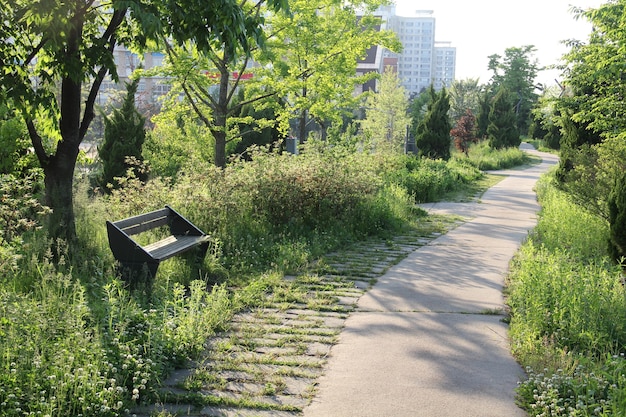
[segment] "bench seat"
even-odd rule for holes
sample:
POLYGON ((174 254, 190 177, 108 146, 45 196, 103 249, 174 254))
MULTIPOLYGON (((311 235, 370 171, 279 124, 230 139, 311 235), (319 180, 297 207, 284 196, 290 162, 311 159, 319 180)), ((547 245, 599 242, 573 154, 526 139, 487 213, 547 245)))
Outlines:
POLYGON ((185 236, 170 236, 162 240, 144 246, 144 248, 156 261, 163 261, 197 246, 208 241, 210 236, 191 236, 187 235, 185 236))

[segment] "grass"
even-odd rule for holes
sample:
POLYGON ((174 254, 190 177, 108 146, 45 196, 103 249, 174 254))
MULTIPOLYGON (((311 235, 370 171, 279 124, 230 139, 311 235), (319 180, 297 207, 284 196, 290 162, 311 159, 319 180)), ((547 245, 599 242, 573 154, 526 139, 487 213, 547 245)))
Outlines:
POLYGON ((518 389, 519 403, 533 416, 626 416, 626 385, 624 353, 626 349, 626 291, 620 281, 622 276, 621 268, 610 261, 607 251, 608 226, 604 220, 592 215, 583 208, 573 204, 566 194, 557 190, 549 177, 544 177, 538 185, 538 192, 542 206, 538 226, 520 251, 513 264, 507 287, 507 299, 511 312, 510 332, 514 354, 527 370, 528 378, 518 389))

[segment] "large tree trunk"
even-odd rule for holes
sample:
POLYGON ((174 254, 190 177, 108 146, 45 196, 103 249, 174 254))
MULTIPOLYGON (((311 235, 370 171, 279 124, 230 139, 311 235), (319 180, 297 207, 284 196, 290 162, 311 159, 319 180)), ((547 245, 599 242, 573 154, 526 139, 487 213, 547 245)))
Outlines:
POLYGON ((229 79, 230 75, 227 64, 227 58, 226 54, 223 62, 225 63, 220 69, 220 73, 219 96, 214 111, 215 127, 212 131, 215 141, 215 165, 222 168, 226 166, 226 144, 227 140, 226 133, 226 129, 228 114, 229 92, 229 79))
MULTIPOLYGON (((306 136, 307 113, 307 109, 303 108, 301 111, 299 118, 299 130, 298 134, 299 138, 299 142, 300 144, 304 144, 306 136)), ((308 87, 304 86, 302 92, 302 96, 305 100, 307 96, 307 88, 308 87)))
POLYGON ((76 232, 73 201, 73 179, 76 159, 78 152, 78 147, 70 146, 61 141, 58 146, 55 156, 50 159, 48 163, 44 168, 45 178, 46 204, 53 209, 50 217, 49 228, 49 233, 52 238, 57 239, 62 239, 70 242, 76 238, 76 232))

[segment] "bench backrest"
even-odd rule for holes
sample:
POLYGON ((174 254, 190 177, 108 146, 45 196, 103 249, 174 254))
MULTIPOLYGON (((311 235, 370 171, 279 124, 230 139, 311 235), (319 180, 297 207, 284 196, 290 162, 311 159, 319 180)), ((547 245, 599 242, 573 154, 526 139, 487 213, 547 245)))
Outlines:
POLYGON ((151 212, 129 218, 114 222, 112 223, 129 236, 144 232, 155 228, 168 225, 171 222, 172 210, 167 207, 166 208, 151 212))

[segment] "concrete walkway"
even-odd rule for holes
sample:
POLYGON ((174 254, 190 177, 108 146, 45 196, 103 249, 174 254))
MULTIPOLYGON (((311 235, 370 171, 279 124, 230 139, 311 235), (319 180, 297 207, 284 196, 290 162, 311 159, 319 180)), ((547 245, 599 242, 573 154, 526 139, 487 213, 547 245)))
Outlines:
POLYGON ((438 204, 426 206, 430 210, 441 210, 465 216, 467 222, 414 252, 380 278, 375 286, 358 300, 358 309, 347 319, 338 344, 332 348, 325 374, 319 380, 318 393, 310 405, 304 409, 304 417, 414 417, 418 416, 467 417, 509 417, 526 415, 515 403, 515 389, 519 380, 524 378, 523 371, 511 356, 506 324, 502 323, 503 301, 502 289, 510 260, 527 234, 535 225, 538 206, 533 188, 538 177, 558 160, 555 156, 530 150, 528 144, 522 147, 544 158, 542 164, 527 169, 498 172, 508 177, 482 195, 481 203, 438 204))

